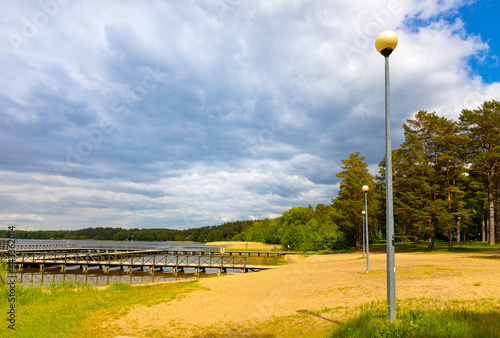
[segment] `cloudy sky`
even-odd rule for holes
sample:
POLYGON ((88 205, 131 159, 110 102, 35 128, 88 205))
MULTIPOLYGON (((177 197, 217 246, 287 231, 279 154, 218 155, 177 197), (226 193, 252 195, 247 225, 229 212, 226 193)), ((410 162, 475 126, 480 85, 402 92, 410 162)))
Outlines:
POLYGON ((463 108, 476 108, 485 100, 500 99, 500 34, 497 22, 500 7, 495 0, 410 0, 406 1, 342 0, 271 0, 101 1, 49 0, 17 2, 0 1, 0 229, 13 224, 19 229, 75 229, 100 226, 188 228, 239 220, 276 217, 291 206, 327 204, 338 195, 339 180, 334 176, 350 152, 361 151, 374 175, 384 154, 384 59, 374 48, 375 37, 386 28, 397 32, 400 44, 391 56, 391 88, 393 148, 402 143, 402 124, 421 108, 455 119, 463 108))

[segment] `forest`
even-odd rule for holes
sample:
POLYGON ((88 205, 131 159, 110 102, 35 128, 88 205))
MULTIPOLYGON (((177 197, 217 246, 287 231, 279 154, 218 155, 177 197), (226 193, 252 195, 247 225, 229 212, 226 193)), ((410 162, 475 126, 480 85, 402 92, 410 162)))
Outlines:
MULTIPOLYGON (((396 241, 426 242, 428 250, 432 250, 436 240, 446 240, 451 248, 465 240, 487 241, 491 246, 500 241, 500 182, 499 178, 500 146, 500 101, 486 101, 475 110, 462 110, 457 121, 440 116, 435 112, 419 111, 403 125, 404 142, 392 152, 393 166, 394 222, 396 241)), ((341 179, 339 194, 329 205, 319 204, 315 207, 297 206, 283 212, 281 217, 271 219, 239 221, 184 230, 160 229, 127 229, 102 227, 77 230, 39 231, 16 231, 16 238, 51 239, 135 240, 144 241, 193 241, 202 242, 232 240, 237 241, 257 241, 272 244, 281 244, 285 250, 309 251, 360 248, 362 241, 363 211, 365 207, 365 192, 361 189, 366 184, 369 189, 366 195, 368 210, 369 240, 373 242, 385 240, 385 159, 380 162, 378 175, 372 176, 369 172, 365 157, 355 151, 342 161, 342 171, 335 176, 341 179)), ((7 231, 0 231, 0 237, 7 237, 7 231)))

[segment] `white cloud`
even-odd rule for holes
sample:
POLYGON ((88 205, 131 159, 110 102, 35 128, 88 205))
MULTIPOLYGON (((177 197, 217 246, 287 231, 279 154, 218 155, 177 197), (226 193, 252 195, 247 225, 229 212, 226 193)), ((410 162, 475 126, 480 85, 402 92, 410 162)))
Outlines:
POLYGON ((498 99, 498 82, 486 86, 479 75, 472 73, 467 59, 483 57, 489 47, 479 36, 468 33, 459 19, 447 19, 469 0, 431 1, 271 1, 216 0, 198 3, 157 1, 148 4, 113 1, 59 2, 58 8, 45 9, 38 3, 16 3, 0 14, 0 34, 10 42, 0 45, 0 76, 7 85, 0 88, 1 147, 1 201, 6 201, 2 221, 43 228, 78 228, 88 226, 175 226, 180 228, 216 224, 224 221, 277 216, 291 206, 326 203, 337 194, 340 160, 359 150, 374 170, 384 155, 383 58, 375 51, 374 40, 381 30, 392 29, 398 32, 399 45, 391 57, 391 83, 394 147, 401 141, 401 124, 421 108, 456 118, 462 108, 474 108, 486 99, 498 99), (20 44, 11 43, 13 34, 21 37, 20 44))

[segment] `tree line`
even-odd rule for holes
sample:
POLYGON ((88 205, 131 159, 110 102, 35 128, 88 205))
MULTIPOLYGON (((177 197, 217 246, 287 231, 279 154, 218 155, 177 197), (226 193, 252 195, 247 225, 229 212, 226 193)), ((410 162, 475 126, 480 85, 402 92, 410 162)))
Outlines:
MULTIPOLYGON (((241 233, 251 226, 256 221, 248 220, 242 221, 229 222, 218 225, 180 230, 159 228, 137 229, 125 229, 118 227, 114 228, 108 227, 94 227, 75 230, 44 230, 32 231, 16 230, 16 239, 35 239, 46 240, 51 239, 74 240, 88 240, 143 241, 190 241, 201 242, 238 240, 241 239, 241 233)), ((0 230, 0 237, 7 237, 10 232, 6 230, 0 230)))
MULTIPOLYGON (((448 241, 450 248, 464 240, 475 240, 488 241, 491 246, 500 241, 500 194, 499 190, 500 132, 500 103, 494 100, 485 102, 475 110, 463 109, 457 122, 427 111, 419 111, 413 119, 408 119, 404 125, 404 142, 392 152, 393 165, 394 216, 395 236, 400 240, 426 241, 428 250, 432 250, 436 239, 448 241)), ((354 152, 344 163, 343 172, 336 175, 343 178, 338 198, 334 199, 332 205, 343 213, 338 223, 341 230, 355 236, 355 244, 358 248, 361 234, 361 185, 366 184, 370 187, 369 210, 370 238, 381 238, 385 232, 385 160, 381 160, 379 175, 373 178, 368 173, 362 156, 354 152)))
MULTIPOLYGON (((486 101, 475 110, 462 109, 458 122, 441 116, 434 112, 420 111, 403 125, 405 141, 392 152, 393 166, 394 222, 396 240, 401 241, 426 241, 428 250, 432 250, 436 240, 447 240, 450 248, 464 240, 488 241, 492 245, 500 241, 500 101, 486 101)), ((90 228, 77 230, 41 231, 17 231, 17 238, 54 239, 78 239, 164 241, 196 241, 200 242, 233 240, 256 241, 272 244, 282 244, 284 249, 306 251, 343 249, 350 247, 360 248, 362 241, 362 211, 365 207, 365 194, 361 187, 367 185, 369 189, 367 193, 369 236, 371 242, 385 240, 385 158, 380 162, 378 175, 374 177, 368 172, 368 165, 358 151, 342 161, 341 172, 335 175, 341 179, 338 196, 329 205, 319 204, 315 207, 298 206, 285 211, 280 217, 272 219, 239 221, 185 230, 155 229, 90 228)), ((0 236, 6 237, 7 231, 0 231, 0 236)))

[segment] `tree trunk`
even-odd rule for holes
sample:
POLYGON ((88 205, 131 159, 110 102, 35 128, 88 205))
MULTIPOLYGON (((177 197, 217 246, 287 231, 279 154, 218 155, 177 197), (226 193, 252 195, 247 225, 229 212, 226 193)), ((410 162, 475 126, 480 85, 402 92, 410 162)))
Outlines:
POLYGON ((496 185, 496 209, 496 241, 497 243, 500 242, 500 196, 498 186, 499 184, 497 180, 496 185))
POLYGON ((432 251, 434 248, 434 231, 429 235, 428 240, 428 244, 427 251, 432 251))
POLYGON ((482 229, 481 238, 481 242, 486 242, 486 225, 485 218, 486 220, 485 210, 483 206, 482 208, 482 229))
POLYGON ((452 249, 453 247, 453 236, 452 229, 451 225, 447 228, 449 228, 449 248, 452 249))
POLYGON ((456 243, 457 245, 461 245, 461 228, 460 217, 458 217, 457 220, 457 230, 456 243))
POLYGON ((490 177, 488 181, 488 215, 489 223, 488 221, 489 229, 489 244, 491 245, 495 245, 495 233, 494 212, 494 199, 493 192, 494 184, 492 178, 490 177))

